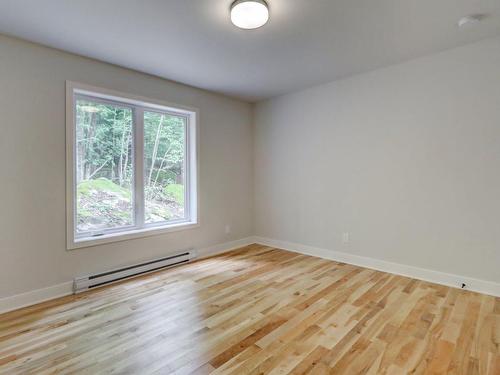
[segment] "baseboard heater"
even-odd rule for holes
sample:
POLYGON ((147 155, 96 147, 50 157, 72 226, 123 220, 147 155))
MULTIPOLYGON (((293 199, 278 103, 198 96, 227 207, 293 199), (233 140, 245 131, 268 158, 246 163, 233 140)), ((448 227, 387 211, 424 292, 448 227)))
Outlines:
POLYGON ((106 285, 119 281, 163 269, 187 263, 194 259, 197 255, 195 249, 190 249, 188 250, 174 255, 129 266, 92 275, 75 278, 73 284, 73 291, 75 294, 106 285))

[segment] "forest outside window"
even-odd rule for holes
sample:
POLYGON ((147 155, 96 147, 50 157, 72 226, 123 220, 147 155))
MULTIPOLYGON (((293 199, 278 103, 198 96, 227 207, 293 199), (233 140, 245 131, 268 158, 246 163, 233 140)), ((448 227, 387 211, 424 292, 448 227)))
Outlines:
POLYGON ((196 112, 147 101, 120 94, 111 94, 104 90, 90 90, 82 85, 68 83, 68 99, 69 121, 67 132, 70 155, 68 175, 68 247, 73 248, 131 238, 189 227, 197 224, 196 163, 196 112))

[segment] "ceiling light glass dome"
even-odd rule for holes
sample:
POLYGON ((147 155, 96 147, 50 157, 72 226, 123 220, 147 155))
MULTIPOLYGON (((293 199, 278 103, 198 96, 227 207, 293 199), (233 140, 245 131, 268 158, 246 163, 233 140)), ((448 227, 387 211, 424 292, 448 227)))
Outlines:
POLYGON ((231 21, 236 26, 243 29, 256 29, 266 24, 269 19, 269 10, 266 1, 262 0, 235 0, 231 6, 231 21))

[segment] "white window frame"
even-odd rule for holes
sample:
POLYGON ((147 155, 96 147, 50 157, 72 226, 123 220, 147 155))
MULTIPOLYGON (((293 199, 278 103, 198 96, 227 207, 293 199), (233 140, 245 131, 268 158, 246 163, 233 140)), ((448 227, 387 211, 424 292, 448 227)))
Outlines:
POLYGON ((199 226, 198 175, 198 110, 196 109, 114 91, 71 81, 66 81, 66 177, 67 245, 68 250, 160 234, 181 230, 191 229, 199 226), (135 225, 105 230, 97 234, 89 232, 83 235, 76 235, 76 147, 76 114, 75 110, 76 98, 83 97, 119 106, 131 108, 134 117, 133 126, 132 154, 134 169, 134 182, 133 186, 135 225), (155 223, 144 223, 144 142, 143 131, 144 123, 143 114, 144 110, 165 113, 185 118, 186 134, 185 138, 186 146, 184 165, 185 175, 185 207, 186 219, 155 223))

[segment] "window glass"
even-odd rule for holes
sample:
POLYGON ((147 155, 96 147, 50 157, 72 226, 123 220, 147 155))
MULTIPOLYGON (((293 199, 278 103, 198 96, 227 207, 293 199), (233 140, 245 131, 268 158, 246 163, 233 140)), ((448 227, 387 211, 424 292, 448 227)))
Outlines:
POLYGON ((76 165, 75 175, 76 183, 76 233, 98 233, 104 230, 134 225, 133 192, 133 168, 132 145, 133 113, 131 108, 106 103, 84 98, 76 98, 76 143, 75 147, 76 165))
POLYGON ((141 100, 125 95, 112 95, 107 90, 91 92, 77 84, 69 83, 67 93, 72 99, 67 125, 68 155, 68 179, 67 189, 68 201, 72 202, 68 208, 67 235, 68 249, 140 237, 192 227, 198 224, 196 134, 196 112, 141 100))
POLYGON ((185 158, 186 118, 160 112, 144 111, 144 172, 145 220, 147 224, 184 219, 186 211, 185 206, 185 158))

